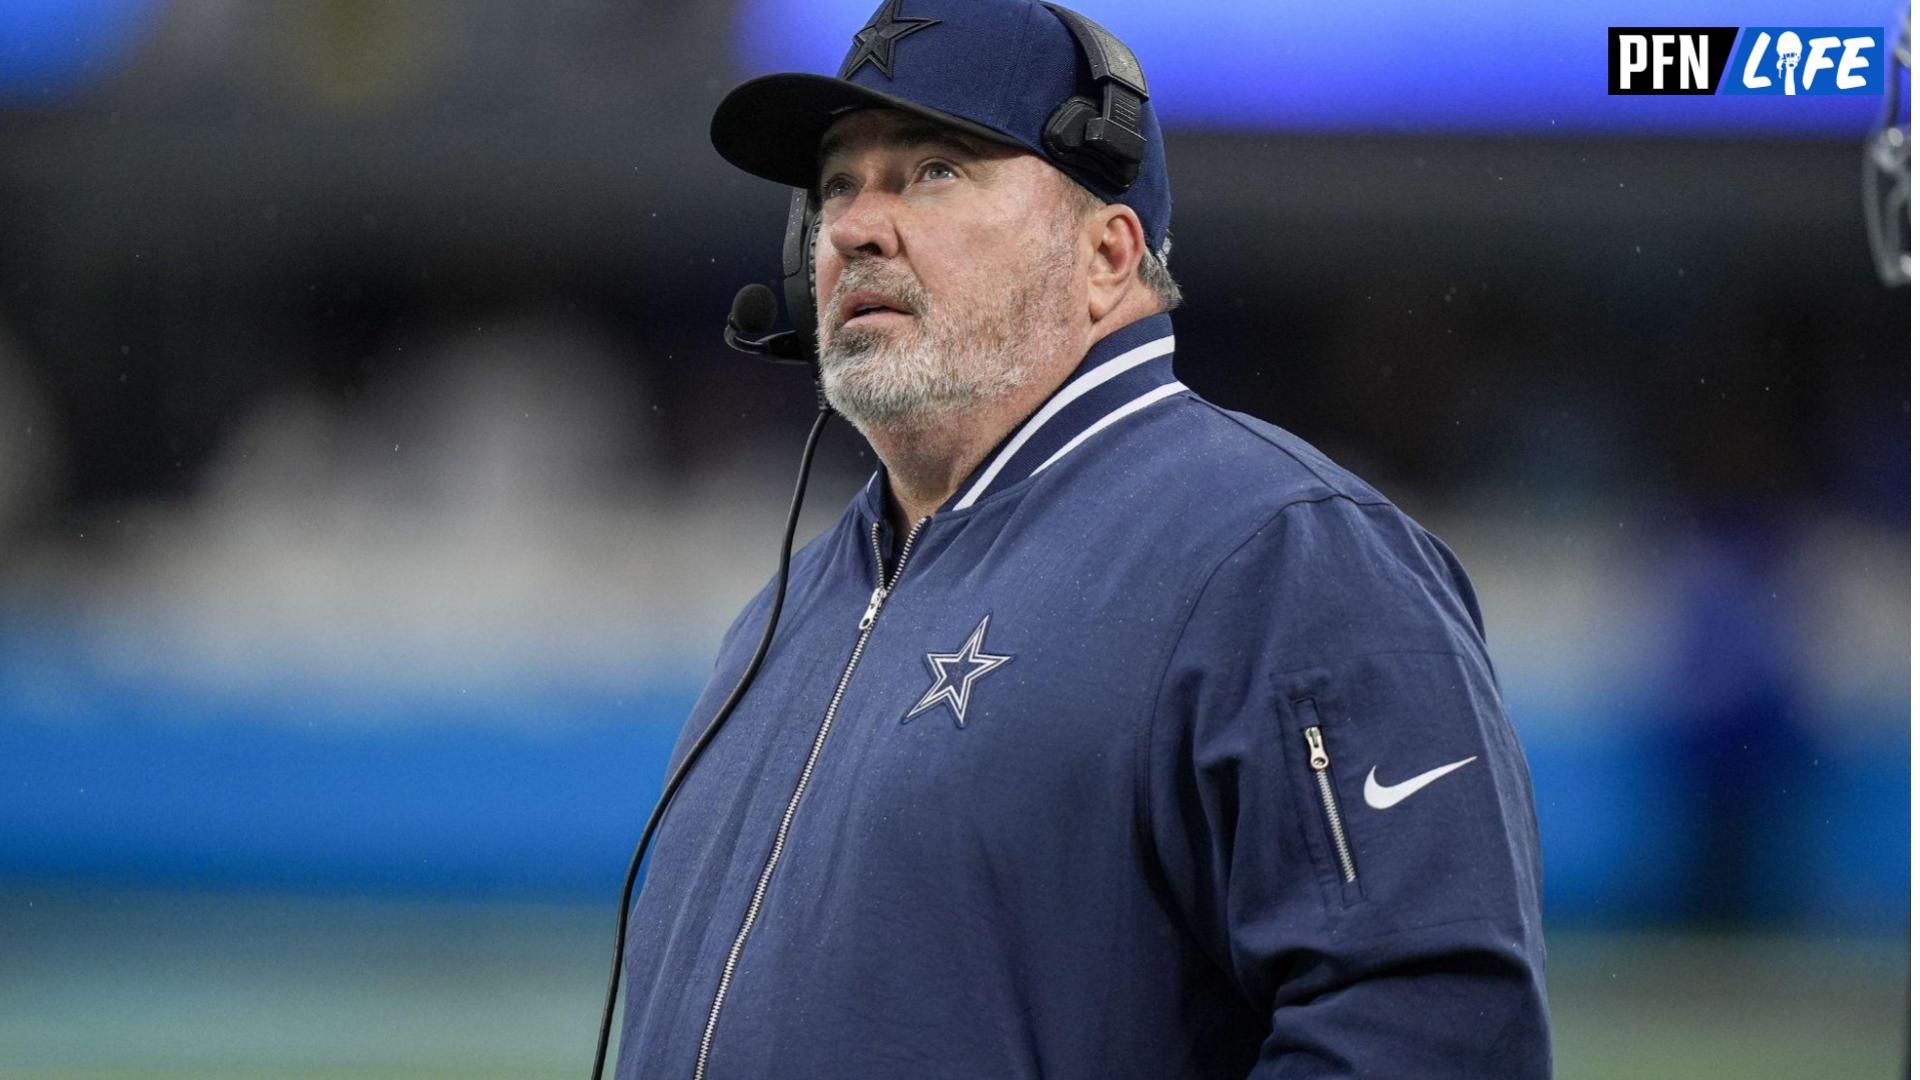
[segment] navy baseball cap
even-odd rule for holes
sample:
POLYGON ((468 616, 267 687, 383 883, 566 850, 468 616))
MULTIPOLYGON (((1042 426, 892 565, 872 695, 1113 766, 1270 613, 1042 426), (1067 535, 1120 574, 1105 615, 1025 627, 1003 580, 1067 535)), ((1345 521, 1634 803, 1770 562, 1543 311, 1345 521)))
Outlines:
POLYGON ((732 90, 719 105, 711 122, 711 142, 726 160, 750 174, 808 190, 818 183, 818 148, 823 135, 840 115, 861 108, 891 108, 928 118, 991 141, 1023 149, 1044 158, 1109 203, 1127 204, 1140 217, 1150 250, 1161 251, 1171 222, 1171 200, 1160 128, 1136 62, 1122 45, 1090 62, 1067 18, 1076 19, 1115 46, 1118 41, 1072 11, 1059 14, 1037 0, 886 0, 855 37, 836 77, 807 73, 783 73, 754 78, 732 90), (1097 63, 1138 86, 1138 116, 1124 103, 1118 117, 1142 138, 1138 167, 1130 184, 1050 146, 1046 131, 1057 110, 1072 97, 1088 98, 1097 117, 1104 92, 1089 63, 1097 63))

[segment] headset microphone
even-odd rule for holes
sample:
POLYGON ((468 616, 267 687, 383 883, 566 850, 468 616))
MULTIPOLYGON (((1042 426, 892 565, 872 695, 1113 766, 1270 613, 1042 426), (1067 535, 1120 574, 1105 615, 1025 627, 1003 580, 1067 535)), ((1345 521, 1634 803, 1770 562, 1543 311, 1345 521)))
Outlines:
POLYGON ((777 317, 776 302, 771 289, 762 284, 754 283, 743 287, 736 295, 729 314, 728 329, 736 333, 759 335, 768 333, 777 317))
POLYGON ((812 365, 816 359, 815 323, 816 309, 813 251, 821 222, 808 190, 798 188, 791 190, 782 253, 783 288, 791 327, 788 331, 770 332, 775 320, 775 300, 771 288, 755 283, 742 288, 735 298, 722 339, 729 347, 783 364, 812 365))
POLYGON ((735 297, 723 334, 724 343, 738 351, 763 357, 773 362, 801 366, 809 365, 810 358, 802 354, 800 336, 794 331, 771 332, 776 314, 776 303, 772 290, 763 284, 755 283, 743 287, 735 297))

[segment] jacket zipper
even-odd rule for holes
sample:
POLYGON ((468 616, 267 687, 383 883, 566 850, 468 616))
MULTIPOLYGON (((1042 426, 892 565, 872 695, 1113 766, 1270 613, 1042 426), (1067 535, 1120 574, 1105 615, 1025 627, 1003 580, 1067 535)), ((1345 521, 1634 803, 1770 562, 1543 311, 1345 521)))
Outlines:
POLYGON ((693 1080, 705 1080, 712 1042, 719 1017, 741 955, 764 900, 772 876, 783 853, 796 810, 806 790, 841 703, 883 605, 900 579, 919 533, 930 518, 922 518, 913 525, 903 543, 898 561, 889 575, 880 544, 881 523, 876 521, 870 535, 878 582, 858 623, 859 636, 814 738, 798 782, 788 802, 769 855, 755 887, 741 927, 729 951, 701 1039, 693 1080))
POLYGON ((1329 829, 1345 881, 1348 885, 1357 883, 1357 869, 1335 796, 1329 771, 1330 761, 1320 727, 1316 725, 1303 729, 1310 755, 1309 761, 1314 772, 1329 829))

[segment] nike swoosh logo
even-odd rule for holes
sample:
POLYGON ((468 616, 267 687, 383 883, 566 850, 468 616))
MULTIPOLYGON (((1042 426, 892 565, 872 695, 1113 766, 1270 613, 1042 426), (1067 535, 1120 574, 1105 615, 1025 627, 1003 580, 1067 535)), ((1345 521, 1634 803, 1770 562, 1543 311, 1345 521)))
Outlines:
POLYGON ((1396 784, 1382 786, 1376 779, 1377 766, 1369 771, 1364 784, 1364 798, 1367 805, 1377 810, 1389 809, 1438 779, 1476 760, 1478 755, 1438 767, 1396 784))

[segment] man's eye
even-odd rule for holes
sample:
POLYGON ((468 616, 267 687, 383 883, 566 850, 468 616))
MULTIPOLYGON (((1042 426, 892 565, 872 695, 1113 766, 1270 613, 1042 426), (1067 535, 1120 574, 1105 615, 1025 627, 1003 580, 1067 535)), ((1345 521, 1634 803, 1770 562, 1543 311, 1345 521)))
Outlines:
POLYGON ((958 176, 957 170, 951 165, 943 161, 931 161, 922 166, 921 172, 922 176, 930 179, 953 178, 958 176))
POLYGON ((820 195, 823 200, 834 198, 847 193, 851 186, 849 181, 844 177, 833 177, 821 185, 820 195))

